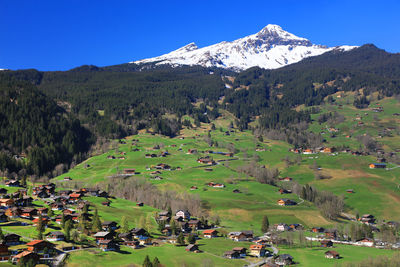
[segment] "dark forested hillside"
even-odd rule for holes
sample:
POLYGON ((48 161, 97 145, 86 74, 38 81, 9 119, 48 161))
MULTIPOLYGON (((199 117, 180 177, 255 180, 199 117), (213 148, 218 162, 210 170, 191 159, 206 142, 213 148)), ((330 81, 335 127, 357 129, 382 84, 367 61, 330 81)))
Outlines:
POLYGON ((265 70, 258 68, 253 68, 239 74, 236 78, 233 88, 244 88, 239 90, 228 91, 225 100, 226 108, 239 117, 246 117, 258 115, 263 115, 260 120, 261 125, 267 128, 278 128, 291 122, 296 122, 300 120, 307 120, 307 114, 294 112, 291 108, 303 104, 311 106, 320 104, 325 97, 338 91, 360 91, 360 103, 362 97, 367 96, 372 92, 378 91, 382 97, 400 93, 400 54, 391 54, 379 49, 372 45, 365 45, 361 47, 345 52, 332 51, 316 57, 310 57, 298 63, 276 70, 265 70))
MULTIPOLYGON (((26 80, 38 85, 45 94, 65 104, 74 114, 78 114, 83 122, 90 124, 97 134, 108 137, 120 137, 139 129, 157 124, 163 114, 171 113, 180 116, 184 114, 191 114, 197 116, 201 119, 203 112, 191 105, 197 100, 203 100, 211 106, 216 106, 219 98, 224 94, 225 86, 221 79, 222 70, 213 70, 200 67, 181 67, 177 68, 165 67, 148 70, 139 69, 136 64, 122 64, 124 65, 111 66, 102 68, 94 66, 84 66, 64 72, 47 72, 21 71, 9 73, 17 78, 26 80)), ((165 127, 160 128, 161 132, 168 135, 177 134, 169 123, 164 123, 165 127)), ((171 124, 181 123, 177 121, 171 124)))
MULTIPOLYGON (((88 151, 91 141, 91 134, 84 128, 80 124, 79 120, 73 118, 69 115, 52 100, 39 92, 35 86, 30 83, 16 80, 5 73, 0 73, 0 80, 0 169, 9 173, 22 171, 23 173, 41 175, 53 170, 55 166, 62 163, 67 164, 71 163, 74 157, 77 161, 84 152, 88 151), (27 160, 21 159, 14 155, 25 155, 27 160)), ((35 71, 27 71, 34 77, 37 75, 35 71)))

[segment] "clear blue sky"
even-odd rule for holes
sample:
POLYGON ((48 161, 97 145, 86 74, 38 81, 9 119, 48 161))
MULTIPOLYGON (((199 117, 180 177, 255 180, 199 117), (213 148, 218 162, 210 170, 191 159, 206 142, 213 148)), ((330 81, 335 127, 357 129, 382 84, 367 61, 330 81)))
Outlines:
POLYGON ((372 43, 389 52, 400 52, 400 0, 363 1, 359 0, 324 0, 314 1, 300 0, 220 1, 216 0, 186 1, 158 1, 142 0, 120 1, 68 0, 34 1, 0 0, 0 68, 18 69, 33 68, 41 70, 64 70, 85 64, 91 64, 99 66, 118 64, 159 55, 176 49, 193 41, 200 47, 226 40, 230 41, 257 32, 267 24, 278 24, 284 29, 298 36, 310 39, 313 43, 331 46, 347 44, 352 45, 361 45, 367 43, 372 43))

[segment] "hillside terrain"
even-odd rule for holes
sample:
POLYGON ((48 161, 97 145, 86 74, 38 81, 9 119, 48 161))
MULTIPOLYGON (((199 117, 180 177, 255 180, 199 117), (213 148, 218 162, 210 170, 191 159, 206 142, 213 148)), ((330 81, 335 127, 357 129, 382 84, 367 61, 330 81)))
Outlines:
POLYGON ((390 54, 370 44, 343 52, 336 49, 272 71, 255 67, 238 73, 213 67, 127 64, 106 67, 84 66, 64 72, 43 72, 35 70, 6 71, 0 72, 0 132, 1 206, 5 209, 0 214, 0 239, 5 243, 4 254, 23 265, 39 262, 57 265, 63 262, 68 266, 128 266, 132 265, 157 266, 157 261, 166 266, 259 266, 265 263, 294 262, 298 266, 374 265, 383 262, 395 261, 400 243, 400 179, 400 58, 398 54, 390 54), (22 240, 16 243, 7 241, 13 232, 22 240), (64 235, 62 240, 54 240, 53 235, 64 235))

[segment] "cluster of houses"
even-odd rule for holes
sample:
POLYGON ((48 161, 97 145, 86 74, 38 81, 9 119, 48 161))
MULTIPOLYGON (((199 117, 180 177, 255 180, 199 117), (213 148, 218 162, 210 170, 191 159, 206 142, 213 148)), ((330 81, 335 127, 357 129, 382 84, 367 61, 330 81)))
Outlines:
MULTIPOLYGON (((60 224, 64 221, 70 220, 76 223, 83 218, 90 220, 90 214, 82 212, 89 203, 81 198, 84 196, 109 197, 105 191, 94 189, 84 188, 77 190, 66 190, 56 191, 56 186, 53 182, 48 184, 40 185, 32 187, 32 196, 38 199, 42 199, 49 207, 39 207, 33 204, 33 198, 28 195, 28 190, 24 188, 19 189, 10 194, 6 188, 0 188, 0 221, 5 222, 21 218, 26 220, 30 220, 33 226, 38 225, 40 217, 45 228, 51 221, 60 224), (54 211, 57 210, 61 211, 60 215, 48 217, 50 210, 54 211), (82 213, 77 213, 78 209, 82 213)), ((14 233, 6 234, 0 247, 0 259, 5 260, 12 259, 12 261, 18 263, 22 258, 24 261, 31 260, 39 262, 47 263, 49 257, 56 255, 60 252, 52 242, 57 241, 64 241, 65 237, 64 233, 59 231, 53 231, 46 234, 43 240, 34 240, 25 244, 25 249, 9 250, 10 246, 24 244, 21 240, 22 237, 14 233)), ((29 225, 29 223, 19 222, 22 225, 29 225)))
POLYGON ((306 149, 294 148, 293 148, 288 151, 298 154, 302 154, 307 155, 319 153, 332 153, 336 152, 336 149, 333 147, 320 147, 315 149, 307 148, 306 149))
POLYGON ((114 231, 119 228, 116 222, 112 221, 106 221, 102 223, 102 231, 95 233, 93 236, 99 249, 103 251, 120 251, 120 244, 136 249, 141 248, 148 245, 154 245, 151 237, 145 229, 141 228, 135 228, 126 233, 120 233, 118 234, 114 231))
POLYGON ((171 212, 167 211, 162 211, 157 214, 156 221, 160 224, 161 222, 164 226, 161 232, 165 235, 169 237, 168 240, 171 243, 176 243, 176 238, 179 233, 187 234, 192 233, 198 230, 206 230, 205 237, 214 237, 214 235, 218 233, 211 230, 209 234, 212 236, 208 236, 207 231, 212 227, 208 225, 208 220, 200 220, 196 218, 191 217, 190 211, 185 210, 178 210, 175 214, 175 216, 172 216, 171 212), (175 226, 175 229, 173 229, 173 222, 175 226))

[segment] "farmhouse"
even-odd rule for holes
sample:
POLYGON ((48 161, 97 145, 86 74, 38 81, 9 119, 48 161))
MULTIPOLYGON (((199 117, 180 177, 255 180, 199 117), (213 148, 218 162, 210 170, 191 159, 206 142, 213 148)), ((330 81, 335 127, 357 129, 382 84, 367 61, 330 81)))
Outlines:
POLYGON ((224 253, 224 257, 228 258, 229 259, 239 259, 240 257, 240 256, 239 252, 235 251, 227 251, 224 253))
POLYGON ((290 265, 294 264, 293 259, 293 257, 289 254, 284 254, 277 256, 275 259, 275 263, 280 266, 283 266, 290 265))
POLYGON ((263 245, 251 245, 249 249, 249 255, 251 255, 257 257, 263 257, 265 254, 265 249, 263 245))
POLYGON ((325 258, 334 259, 339 259, 340 257, 339 253, 336 251, 329 251, 325 252, 325 258))
POLYGON ((31 262, 37 263, 39 261, 40 257, 38 254, 30 251, 24 251, 20 253, 13 257, 13 262, 17 262, 18 263, 23 259, 24 262, 28 262, 33 261, 31 262))
POLYGON ((21 243, 20 238, 22 237, 16 234, 10 233, 12 234, 7 234, 4 236, 3 243, 9 246, 17 245, 21 243))
POLYGON ((8 246, 4 244, 0 244, 0 261, 4 261, 9 259, 10 257, 10 253, 8 248, 9 248, 8 246))
POLYGON ((203 231, 203 236, 206 238, 212 238, 217 237, 218 233, 218 231, 217 230, 209 229, 211 230, 207 230, 203 231))
POLYGON ((63 233, 59 231, 54 231, 52 232, 51 232, 47 234, 47 238, 45 238, 49 241, 64 241, 65 238, 64 233, 63 233))
POLYGON ((97 244, 99 241, 106 240, 112 240, 113 238, 113 234, 109 232, 98 232, 93 236, 95 237, 97 244))
POLYGON ((370 247, 374 246, 374 240, 369 238, 363 238, 365 239, 358 240, 357 243, 362 246, 365 246, 370 247))
POLYGON ((180 218, 188 220, 190 219, 190 215, 189 211, 185 210, 178 210, 175 214, 176 217, 182 217, 180 218))
POLYGON ((114 221, 104 221, 102 224, 102 229, 105 231, 109 231, 116 230, 118 227, 116 222, 114 221))
POLYGON ((330 240, 322 240, 321 243, 321 247, 331 247, 333 246, 333 242, 330 240))
POLYGON ((298 204, 294 201, 286 198, 281 198, 283 199, 279 199, 277 202, 278 205, 283 206, 289 206, 298 204))
POLYGON ((47 241, 43 240, 34 240, 26 244, 28 246, 28 250, 32 252, 39 253, 43 253, 44 249, 47 249, 49 252, 53 250, 55 246, 55 245, 47 241))
POLYGON ((12 199, 0 199, 0 206, 3 207, 9 207, 13 205, 14 204, 14 200, 12 199))
POLYGON ((132 168, 128 169, 124 169, 123 172, 124 170, 124 174, 135 174, 136 172, 136 170, 132 168))
POLYGON ((289 229, 289 226, 287 224, 283 223, 280 223, 276 225, 276 230, 278 231, 283 231, 281 232, 286 231, 290 230, 289 229))
POLYGON ((192 244, 188 245, 185 249, 186 251, 191 252, 197 252, 199 251, 198 246, 194 244, 192 244))
POLYGON ((369 166, 370 169, 382 168, 386 168, 386 164, 384 163, 371 163, 369 166))
POLYGON ((360 219, 359 217, 359 221, 363 223, 368 225, 369 224, 374 224, 376 219, 375 219, 374 215, 368 214, 363 215, 360 219))
POLYGON ((8 217, 5 213, 4 211, 0 211, 0 222, 7 222, 8 221, 8 217))
POLYGON ((103 251, 118 251, 119 249, 119 245, 113 240, 99 240, 98 243, 99 248, 103 251))

